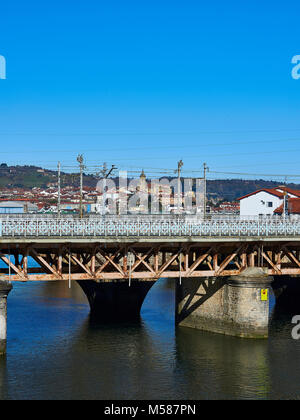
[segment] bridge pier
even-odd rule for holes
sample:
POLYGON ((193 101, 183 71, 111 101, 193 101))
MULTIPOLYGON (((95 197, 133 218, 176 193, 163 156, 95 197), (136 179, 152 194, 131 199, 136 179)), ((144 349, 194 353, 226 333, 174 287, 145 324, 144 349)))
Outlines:
POLYGON ((116 322, 121 321, 138 320, 140 316, 140 311, 145 298, 148 292, 155 282, 155 280, 146 281, 133 279, 130 286, 129 285, 128 281, 105 281, 97 282, 92 280, 82 281, 78 281, 79 284, 88 298, 91 310, 91 315, 100 321, 112 321, 116 322))
POLYGON ((12 285, 8 282, 0 279, 0 356, 4 355, 6 353, 7 331, 7 297, 10 292, 12 289, 12 285))
POLYGON ((273 277, 266 275, 262 268, 254 268, 246 268, 240 275, 225 278, 221 277, 205 278, 182 279, 181 285, 177 282, 176 291, 176 321, 177 325, 186 326, 208 331, 241 337, 254 338, 264 338, 268 337, 269 316, 269 288, 272 281, 273 277), (263 300, 266 295, 268 300, 263 300), (261 292, 268 290, 266 294, 261 292))

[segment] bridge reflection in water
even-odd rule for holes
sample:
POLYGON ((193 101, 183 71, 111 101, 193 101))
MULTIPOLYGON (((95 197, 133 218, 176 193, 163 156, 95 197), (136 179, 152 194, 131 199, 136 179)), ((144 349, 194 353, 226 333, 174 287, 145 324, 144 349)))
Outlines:
POLYGON ((66 282, 29 283, 17 283, 9 297, 8 357, 0 360, 0 399, 179 399, 225 399, 229 398, 278 399, 299 398, 300 356, 299 348, 300 342, 290 339, 291 319, 277 318, 271 322, 269 340, 247 340, 185 328, 174 328, 174 306, 175 280, 160 280, 149 292, 142 308, 142 317, 139 322, 107 323, 95 323, 89 316, 88 304, 79 286, 75 282, 70 290, 66 282))

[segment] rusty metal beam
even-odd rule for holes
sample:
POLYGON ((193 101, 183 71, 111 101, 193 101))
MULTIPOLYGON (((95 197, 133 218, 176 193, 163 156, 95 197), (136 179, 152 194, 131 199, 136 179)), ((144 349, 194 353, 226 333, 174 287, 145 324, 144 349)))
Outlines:
POLYGON ((6 264, 17 274, 18 278, 18 280, 25 281, 26 279, 24 273, 15 266, 4 254, 0 253, 0 259, 6 264))
POLYGON ((235 252, 230 255, 229 254, 221 264, 217 272, 216 271, 216 275, 220 275, 228 265, 239 253, 244 247, 243 245, 239 247, 238 248, 235 252))
POLYGON ((262 253, 262 257, 271 265, 276 272, 277 274, 281 274, 281 270, 274 264, 267 254, 263 251, 262 253))
POLYGON ((192 264, 188 273, 188 277, 192 274, 197 267, 208 257, 214 248, 212 246, 207 252, 202 255, 199 256, 196 261, 192 264))
POLYGON ((69 280, 68 268, 70 255, 72 266, 71 280, 124 281, 130 278, 143 280, 158 279, 162 277, 171 278, 185 278, 226 276, 237 275, 248 266, 253 266, 257 263, 267 262, 269 275, 300 275, 300 238, 298 243, 288 242, 274 242, 266 243, 263 248, 257 243, 241 244, 237 247, 235 243, 213 244, 199 244, 191 243, 187 245, 175 244, 143 244, 135 242, 126 245, 117 243, 113 245, 109 244, 100 248, 99 244, 73 247, 67 245, 51 246, 47 247, 34 244, 30 246, 20 244, 17 250, 11 250, 12 255, 17 255, 15 264, 8 260, 7 254, 10 247, 0 247, 0 258, 9 268, 2 268, 0 272, 6 275, 10 272, 12 281, 43 281, 69 280), (129 274, 127 256, 128 251, 134 255, 135 259, 129 274), (39 267, 28 267, 28 258, 29 254, 38 262, 39 267))
POLYGON ((32 248, 30 248, 29 253, 32 258, 43 267, 47 270, 49 271, 58 278, 60 278, 60 273, 54 268, 40 255, 32 248))

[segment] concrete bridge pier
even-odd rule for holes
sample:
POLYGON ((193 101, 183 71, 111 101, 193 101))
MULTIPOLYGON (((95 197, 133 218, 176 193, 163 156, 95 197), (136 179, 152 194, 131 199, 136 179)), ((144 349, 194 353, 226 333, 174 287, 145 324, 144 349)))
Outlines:
POLYGON ((12 285, 8 282, 0 279, 0 356, 4 355, 6 353, 7 331, 7 297, 9 293, 12 289, 12 285))
POLYGON ((228 323, 229 330, 236 336, 252 338, 267 338, 268 334, 270 317, 269 301, 270 289, 273 277, 266 274, 262 268, 248 268, 240 275, 229 277, 227 280, 227 288, 226 299, 227 309, 225 317, 228 323))
POLYGON ((247 268, 239 275, 226 278, 222 277, 206 278, 182 279, 181 286, 178 281, 176 288, 176 324, 191 327, 212 332, 241 337, 254 338, 264 338, 268 337, 269 316, 269 290, 273 277, 267 275, 262 268, 257 268, 247 268))
POLYGON ((149 280, 145 281, 135 279, 131 281, 130 287, 128 280, 124 281, 100 281, 98 282, 93 280, 81 281, 77 281, 83 290, 87 297, 90 305, 92 317, 102 322, 116 322, 132 320, 138 320, 140 316, 140 311, 145 298, 148 292, 155 282, 155 280, 149 280))

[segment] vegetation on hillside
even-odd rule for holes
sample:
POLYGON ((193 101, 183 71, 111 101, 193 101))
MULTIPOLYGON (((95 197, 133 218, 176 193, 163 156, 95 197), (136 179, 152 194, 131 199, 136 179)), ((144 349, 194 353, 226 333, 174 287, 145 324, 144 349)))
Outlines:
MULTIPOLYGON (((42 188, 46 188, 52 186, 57 187, 57 172, 34 166, 8 166, 4 163, 0 165, 0 188, 22 188, 27 189, 35 187, 42 188)), ((207 180, 207 194, 209 199, 212 199, 233 201, 242 196, 259 189, 264 188, 271 188, 278 185, 278 181, 255 180, 233 179, 220 179, 216 180, 207 180)), ((71 186, 79 187, 79 173, 61 173, 61 179, 62 187, 71 186)), ((94 175, 84 174, 83 184, 87 186, 96 188, 98 179, 94 175)), ((300 189, 300 184, 285 184, 294 189, 300 189)))

